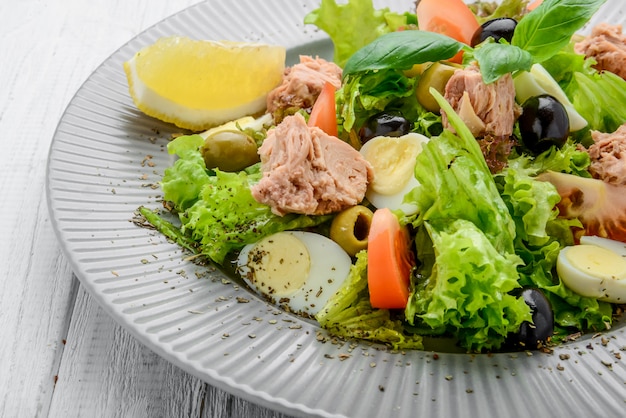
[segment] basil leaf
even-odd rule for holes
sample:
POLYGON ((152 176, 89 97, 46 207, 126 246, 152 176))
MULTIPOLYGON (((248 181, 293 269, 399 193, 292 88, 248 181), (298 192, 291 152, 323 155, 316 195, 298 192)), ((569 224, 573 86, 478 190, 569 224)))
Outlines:
POLYGON ((497 43, 487 43, 478 48, 474 52, 474 58, 478 61, 484 82, 488 84, 495 81, 500 77, 506 74, 519 70, 530 70, 533 63, 533 58, 530 53, 512 45, 497 43))
POLYGON ((431 32, 416 30, 405 30, 382 35, 353 54, 346 63, 343 73, 344 77, 352 73, 385 69, 408 70, 415 64, 449 59, 462 49, 463 44, 447 36, 431 32))
POLYGON ((607 0, 544 0, 541 5, 521 19, 516 28, 511 43, 529 52, 538 63, 548 59, 562 49, 570 40, 573 34, 585 25, 588 21, 607 0))

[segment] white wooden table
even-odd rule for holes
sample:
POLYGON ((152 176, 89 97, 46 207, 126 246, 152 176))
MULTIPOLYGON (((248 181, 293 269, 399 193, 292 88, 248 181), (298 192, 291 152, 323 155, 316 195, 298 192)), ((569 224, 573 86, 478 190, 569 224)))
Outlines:
POLYGON ((193 4, 199 0, 104 0, 94 1, 64 0, 11 2, 4 0, 0 3, 0 213, 0 324, 2 331, 0 346, 0 417, 237 417, 282 417, 279 413, 232 396, 197 379, 165 361, 140 344, 105 313, 82 288, 62 254, 50 222, 45 196, 45 174, 48 151, 56 125, 72 96, 94 69, 120 46, 145 29, 166 17, 193 4))

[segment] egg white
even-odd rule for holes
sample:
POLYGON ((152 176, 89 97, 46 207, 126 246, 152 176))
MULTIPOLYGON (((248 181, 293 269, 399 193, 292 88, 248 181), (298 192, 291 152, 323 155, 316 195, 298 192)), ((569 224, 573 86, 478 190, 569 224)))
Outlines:
POLYGON ((410 133, 403 136, 397 137, 380 136, 368 140, 359 151, 362 155, 371 165, 373 169, 373 180, 368 186, 366 197, 371 204, 377 208, 388 208, 392 210, 402 210, 407 216, 417 213, 417 205, 405 203, 404 196, 420 184, 414 175, 416 159, 422 149, 422 145, 429 141, 426 136, 415 133, 410 133))
POLYGON ((616 241, 595 236, 583 236, 579 245, 565 247, 559 254, 557 261, 557 273, 566 286, 579 295, 596 298, 599 300, 614 303, 626 303, 626 243, 616 241))
POLYGON ((313 317, 341 287, 349 274, 351 266, 351 258, 340 246, 330 239, 322 235, 310 232, 298 231, 285 231, 266 237, 254 244, 246 245, 242 250, 236 260, 236 270, 250 287, 273 304, 277 305, 288 311, 308 317, 313 317))

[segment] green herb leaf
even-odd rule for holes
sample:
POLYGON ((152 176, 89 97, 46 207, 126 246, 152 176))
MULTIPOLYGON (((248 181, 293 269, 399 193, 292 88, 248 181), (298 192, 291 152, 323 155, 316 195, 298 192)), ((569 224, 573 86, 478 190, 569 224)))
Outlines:
POLYGON ((198 254, 198 245, 194 240, 187 236, 176 226, 162 217, 158 214, 144 206, 140 206, 138 210, 148 223, 165 236, 189 251, 193 254, 198 254))
POLYGON ((528 14, 518 23, 511 44, 523 49, 531 54, 536 62, 541 62, 551 57, 563 48, 570 40, 574 33, 584 26, 584 25, 607 0, 544 0, 541 5, 528 14))
POLYGON ((476 49, 474 53, 474 57, 479 63, 484 82, 488 84, 495 81, 500 77, 506 74, 519 70, 530 70, 533 63, 533 58, 531 54, 515 46, 499 43, 488 43, 476 49))
POLYGON ((431 32, 416 30, 406 30, 386 34, 379 37, 356 52, 347 62, 344 69, 344 77, 353 73, 386 69, 406 70, 411 68, 414 64, 449 59, 462 49, 463 44, 447 36, 431 32))
POLYGON ((373 309, 369 301, 369 294, 367 288, 367 251, 361 251, 356 256, 356 260, 351 268, 349 276, 343 286, 315 316, 322 328, 329 330, 333 335, 349 338, 355 338, 368 340, 386 344, 397 350, 408 349, 424 349, 422 337, 418 335, 411 335, 404 332, 404 324, 396 318, 392 317, 391 312, 385 309, 373 309))

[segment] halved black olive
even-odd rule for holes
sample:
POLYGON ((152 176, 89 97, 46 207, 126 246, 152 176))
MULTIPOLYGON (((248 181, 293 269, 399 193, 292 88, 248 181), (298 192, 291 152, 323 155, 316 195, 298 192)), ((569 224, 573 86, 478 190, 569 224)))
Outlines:
POLYGON ((504 39, 510 43, 517 25, 516 19, 505 17, 490 20, 482 24, 475 32, 471 41, 471 46, 473 47, 491 37, 497 42, 501 39, 504 39))
POLYGON ((555 98, 550 95, 545 94, 531 97, 522 104, 523 111, 518 120, 521 137, 523 143, 530 152, 536 155, 545 151, 554 145, 558 148, 562 147, 566 142, 569 135, 569 118, 564 106, 555 98))
POLYGON ((362 142, 364 143, 368 140, 377 136, 383 136, 398 137, 407 134, 411 131, 411 123, 399 112, 381 112, 371 117, 360 130, 359 135, 362 142))
POLYGON ((531 310, 533 323, 525 322, 521 324, 520 328, 516 334, 512 336, 512 341, 514 345, 524 349, 536 349, 545 345, 554 333, 554 314, 550 302, 540 290, 535 288, 527 288, 522 291, 520 295, 531 310))

